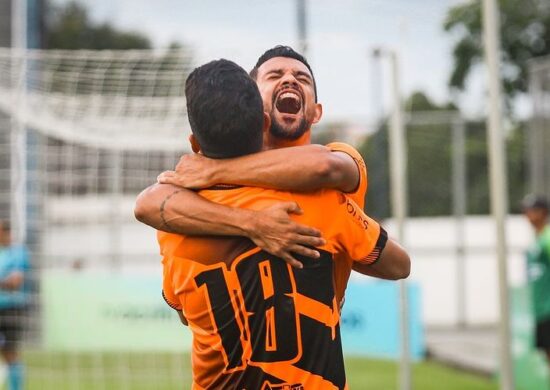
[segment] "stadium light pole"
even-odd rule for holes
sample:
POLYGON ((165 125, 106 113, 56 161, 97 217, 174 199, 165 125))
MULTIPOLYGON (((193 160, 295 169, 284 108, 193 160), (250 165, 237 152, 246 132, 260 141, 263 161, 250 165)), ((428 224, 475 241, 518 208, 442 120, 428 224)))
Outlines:
POLYGON ((307 40, 307 15, 306 0, 296 0, 297 12, 297 20, 298 42, 298 48, 299 52, 307 58, 307 51, 308 47, 307 40))
POLYGON ((23 116, 26 108, 26 67, 27 29, 27 0, 12 0, 11 7, 11 30, 12 64, 11 68, 12 78, 12 95, 13 109, 11 113, 11 150, 10 154, 11 174, 10 180, 11 194, 10 220, 13 226, 13 242, 20 244, 26 241, 27 223, 26 211, 27 207, 27 155, 26 151, 27 139, 26 129, 23 116), (16 60, 21 55, 21 64, 16 60))
MULTIPOLYGON (((399 78, 399 64, 397 51, 380 48, 375 48, 372 53, 374 57, 386 56, 389 60, 391 68, 391 81, 393 108, 391 116, 389 133, 390 165, 391 199, 392 213, 395 220, 398 240, 403 244, 405 240, 404 224, 407 214, 407 189, 406 166, 407 162, 405 142, 405 131, 402 108, 399 78)), ((400 310, 401 356, 400 362, 399 389, 404 390, 410 390, 412 386, 412 375, 410 357, 409 307, 408 302, 408 284, 406 280, 399 280, 400 310)))
POLYGON ((509 304, 508 291, 508 281, 506 251, 506 241, 505 220, 508 202, 505 169, 504 139, 502 125, 500 72, 499 68, 500 62, 499 16, 496 0, 483 0, 483 6, 482 10, 485 53, 485 59, 489 83, 488 116, 487 120, 490 184, 491 209, 496 225, 496 235, 499 285, 500 321, 499 334, 500 344, 500 389, 505 390, 514 389, 512 364, 511 360, 509 304))

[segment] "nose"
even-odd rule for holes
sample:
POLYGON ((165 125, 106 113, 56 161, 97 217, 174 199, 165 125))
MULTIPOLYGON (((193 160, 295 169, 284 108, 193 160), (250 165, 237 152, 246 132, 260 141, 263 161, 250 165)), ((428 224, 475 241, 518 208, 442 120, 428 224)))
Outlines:
POLYGON ((298 82, 294 76, 291 72, 287 72, 282 76, 281 81, 283 86, 297 87, 298 86, 298 82))

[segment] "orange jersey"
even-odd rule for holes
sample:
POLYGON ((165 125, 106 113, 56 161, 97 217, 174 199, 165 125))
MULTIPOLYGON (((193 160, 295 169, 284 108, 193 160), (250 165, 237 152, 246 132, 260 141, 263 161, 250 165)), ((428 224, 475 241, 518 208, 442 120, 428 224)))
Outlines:
POLYGON ((298 194, 258 188, 242 187, 229 189, 201 191, 201 196, 224 205, 260 210, 270 206, 279 201, 296 201, 305 214, 292 217, 297 221, 320 229, 327 243, 319 249, 322 256, 318 259, 300 258, 304 265, 304 269, 294 269, 283 261, 259 249, 248 239, 233 237, 188 237, 159 232, 158 236, 163 258, 163 296, 170 306, 183 312, 193 334, 192 364, 194 389, 344 389, 346 384, 339 324, 339 302, 334 295, 339 281, 334 278, 335 255, 342 253, 357 261, 371 263, 377 260, 386 242, 386 235, 379 225, 367 216, 349 199, 337 191, 325 190, 310 194, 298 194))
POLYGON ((339 142, 334 142, 326 145, 332 152, 342 152, 348 154, 354 160, 358 167, 360 176, 358 185, 356 189, 352 192, 346 193, 346 195, 352 199, 361 209, 365 209, 365 197, 367 192, 368 186, 368 182, 366 165, 363 158, 357 150, 351 146, 347 144, 339 142))
MULTIPOLYGON (((351 199, 364 211, 365 199, 368 185, 366 164, 358 151, 348 144, 337 142, 336 142, 325 145, 334 152, 342 152, 351 156, 357 165, 359 172, 359 182, 356 189, 352 192, 345 194, 351 199)), ((347 282, 350 276, 353 259, 349 257, 346 253, 340 253, 335 255, 338 261, 335 264, 334 276, 337 281, 336 286, 336 296, 339 301, 343 298, 347 286, 347 282)))

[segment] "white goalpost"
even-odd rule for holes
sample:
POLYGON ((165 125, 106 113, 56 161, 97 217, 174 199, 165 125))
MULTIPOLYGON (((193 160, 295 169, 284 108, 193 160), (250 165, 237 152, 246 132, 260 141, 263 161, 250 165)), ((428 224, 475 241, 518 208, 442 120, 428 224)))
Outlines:
POLYGON ((0 108, 5 112, 16 115, 17 120, 46 135, 72 142, 109 149, 124 150, 174 150, 182 147, 174 141, 175 137, 184 139, 189 129, 187 125, 184 92, 184 83, 191 67, 192 58, 189 51, 181 50, 158 52, 145 50, 119 51, 67 51, 13 50, 0 48, 0 108), (20 99, 13 100, 14 95, 25 95, 25 104, 19 107, 20 99))
POLYGON ((0 48, 0 172, 5 173, 0 181, 0 218, 8 218, 15 198, 21 206, 12 215, 12 229, 19 232, 19 242, 25 236, 32 253, 33 304, 27 313, 23 351, 27 364, 26 375, 29 388, 57 389, 88 388, 174 388, 190 382, 188 360, 181 351, 188 349, 190 337, 160 296, 160 264, 154 231, 134 221, 132 209, 136 195, 153 182, 161 171, 174 167, 182 153, 188 151, 189 128, 184 91, 185 80, 194 66, 193 53, 186 49, 159 51, 150 50, 114 51, 49 51, 0 48))

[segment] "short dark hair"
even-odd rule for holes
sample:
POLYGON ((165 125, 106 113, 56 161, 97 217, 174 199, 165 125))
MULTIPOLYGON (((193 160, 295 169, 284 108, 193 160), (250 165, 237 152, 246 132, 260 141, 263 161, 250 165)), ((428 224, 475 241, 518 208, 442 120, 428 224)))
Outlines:
POLYGON ((10 221, 4 220, 0 220, 0 226, 3 231, 10 232, 11 230, 11 226, 9 222, 10 221))
POLYGON ((550 208, 549 204, 546 198, 542 196, 534 194, 528 194, 523 198, 522 202, 522 206, 523 210, 532 209, 540 209, 544 210, 548 212, 550 208))
POLYGON ((204 155, 211 158, 226 158, 235 157, 260 151, 263 143, 263 105, 260 93, 256 84, 243 68, 231 61, 224 59, 220 59, 205 64, 193 70, 186 80, 185 91, 187 103, 187 113, 192 132, 196 137, 204 155))
POLYGON ((256 63, 254 67, 250 72, 250 76, 255 80, 257 80, 258 72, 259 67, 264 63, 269 60, 273 58, 279 57, 283 57, 295 59, 303 63, 307 67, 311 74, 313 81, 314 92, 315 98, 315 102, 317 102, 317 90, 315 78, 311 67, 305 57, 301 54, 297 52, 289 46, 278 45, 270 49, 269 49, 260 56, 256 63))

